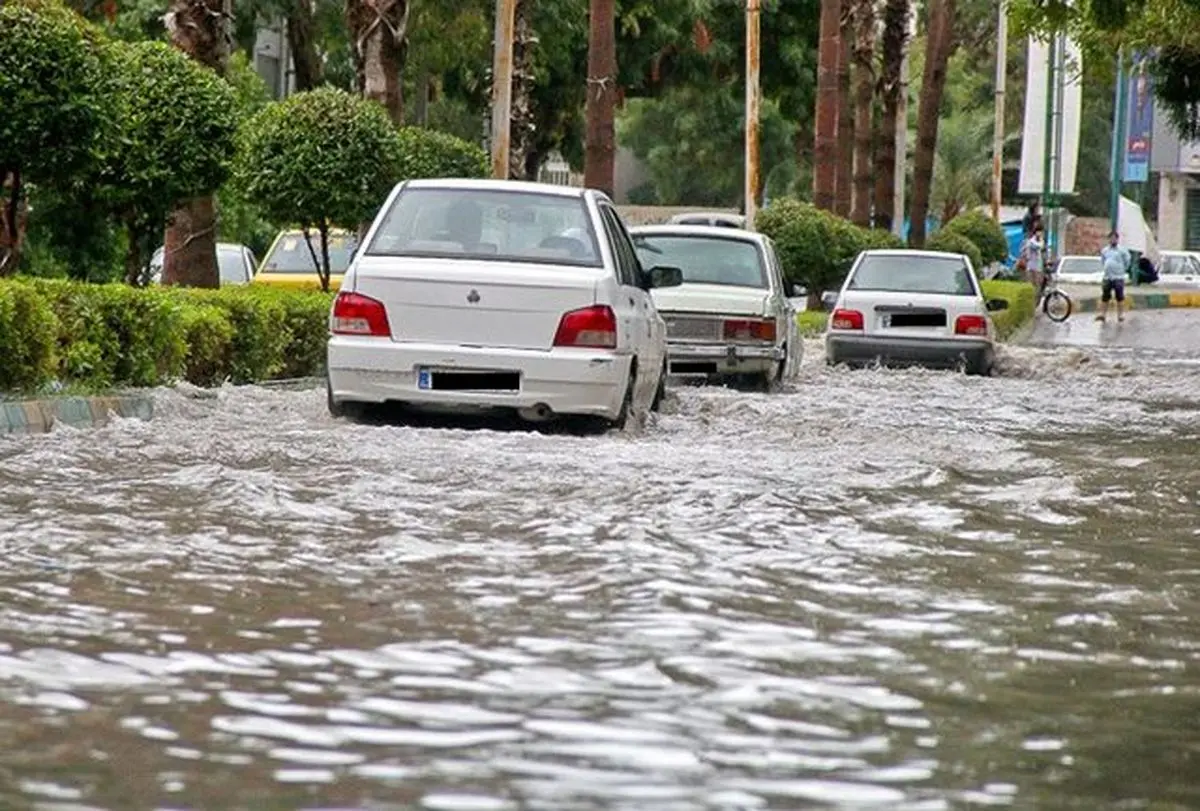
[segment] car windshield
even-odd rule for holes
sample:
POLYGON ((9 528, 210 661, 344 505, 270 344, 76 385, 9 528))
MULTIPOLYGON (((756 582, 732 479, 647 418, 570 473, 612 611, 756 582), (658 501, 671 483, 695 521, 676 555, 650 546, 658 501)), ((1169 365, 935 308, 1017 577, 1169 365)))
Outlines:
POLYGON ((1065 275, 1078 275, 1099 273, 1103 271, 1103 267, 1098 257, 1065 257, 1060 262, 1057 269, 1057 273, 1065 275))
POLYGON ((414 256, 497 261, 510 261, 599 267, 602 263, 595 234, 583 200, 579 197, 514 190, 427 187, 406 189, 396 199, 381 221, 367 253, 374 256, 414 256))
POLYGON ((634 240, 642 267, 649 268, 656 266, 676 267, 681 268, 684 282, 757 288, 767 288, 767 279, 757 244, 749 241, 706 236, 648 235, 638 234, 634 240))
POLYGON ((243 258, 243 253, 241 247, 229 246, 218 246, 217 255, 220 280, 226 282, 240 283, 248 281, 248 275, 249 271, 243 258))
MULTIPOLYGON (((317 265, 314 261, 314 255, 319 260, 321 253, 320 238, 317 231, 310 232, 311 250, 302 232, 287 232, 277 241, 261 264, 261 270, 276 273, 305 273, 312 274, 317 272, 317 265)), ((341 274, 345 272, 352 258, 357 240, 354 234, 329 234, 328 241, 330 268, 331 274, 341 274)))
POLYGON ((1200 262, 1190 256, 1174 255, 1169 255, 1162 258, 1159 269, 1160 274, 1171 275, 1175 275, 1192 274, 1200 272, 1200 262))
POLYGON ((862 257, 849 282, 848 289, 857 290, 973 296, 976 292, 971 272, 961 258, 953 256, 907 255, 899 254, 867 254, 862 257))

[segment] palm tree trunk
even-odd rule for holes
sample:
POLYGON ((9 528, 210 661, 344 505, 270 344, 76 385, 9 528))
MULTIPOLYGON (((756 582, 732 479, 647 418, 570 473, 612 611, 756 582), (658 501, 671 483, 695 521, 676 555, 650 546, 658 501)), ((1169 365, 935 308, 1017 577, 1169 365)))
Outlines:
POLYGON ((345 0, 345 15, 356 72, 356 87, 365 98, 376 100, 384 106, 393 122, 398 125, 402 124, 404 116, 401 77, 407 50, 407 28, 410 8, 408 0, 345 0))
POLYGON ((953 48, 954 40, 953 24, 955 15, 955 0, 930 0, 928 44, 919 104, 916 146, 914 154, 914 168, 909 245, 923 248, 926 235, 926 224, 932 184, 932 174, 937 142, 939 113, 946 77, 946 67, 953 48))
POLYGON ((311 0, 294 0, 290 7, 286 22, 286 33, 289 49, 292 54, 295 87, 297 91, 307 91, 315 88, 323 83, 323 65, 316 47, 316 39, 315 24, 311 0))
POLYGON ((881 69, 878 90, 882 105, 880 124, 877 131, 874 179, 874 227, 891 230, 895 216, 896 202, 894 198, 896 172, 904 170, 902 165, 897 167, 896 141, 897 127, 907 125, 898 119, 901 99, 901 72, 908 34, 909 0, 885 0, 881 69))
POLYGON ((871 225, 871 208, 873 189, 873 166, 872 162, 873 134, 872 125, 876 78, 874 67, 875 33, 876 18, 874 0, 856 0, 854 25, 855 41, 853 56, 855 76, 854 148, 853 163, 853 195, 850 215, 853 222, 864 227, 871 225))
POLYGON ((838 216, 849 217, 852 201, 854 147, 854 110, 851 92, 851 62, 854 43, 853 34, 854 0, 842 0, 837 74, 839 115, 837 136, 838 154, 834 211, 838 216))
POLYGON ((585 185, 612 195, 614 187, 615 159, 615 110, 617 94, 617 68, 615 34, 615 0, 589 0, 589 32, 586 109, 585 166, 585 185))
MULTIPOLYGON (((213 196, 209 195, 184 202, 171 216, 164 238, 163 284, 214 288, 220 286, 216 253, 216 212, 213 196)), ((231 11, 230 0, 171 0, 168 12, 164 19, 172 44, 193 59, 219 74, 224 75, 229 52, 231 11)))
POLYGON ((839 105, 838 94, 838 66, 840 54, 840 29, 842 0, 821 0, 820 11, 817 84, 814 148, 813 201, 818 208, 829 210, 834 209, 837 179, 839 105))
POLYGON ((532 96, 535 80, 533 60, 537 40, 532 24, 534 0, 517 0, 514 23, 513 74, 510 134, 510 162, 509 177, 518 180, 536 180, 537 166, 530 166, 534 149, 536 134, 534 102, 532 96))

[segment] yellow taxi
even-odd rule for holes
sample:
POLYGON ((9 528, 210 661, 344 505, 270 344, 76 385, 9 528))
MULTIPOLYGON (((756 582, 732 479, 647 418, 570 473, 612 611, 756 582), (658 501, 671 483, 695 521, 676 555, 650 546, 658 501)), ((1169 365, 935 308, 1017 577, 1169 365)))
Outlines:
MULTIPOLYGON (((295 229, 280 232, 265 255, 253 280, 252 284, 299 288, 320 288, 320 277, 314 256, 319 260, 321 253, 320 237, 317 231, 310 229, 309 236, 311 243, 306 242, 303 230, 295 229)), ((328 245, 330 265, 330 290, 338 291, 344 274, 348 267, 357 245, 357 233, 339 229, 331 229, 328 238, 328 245)))

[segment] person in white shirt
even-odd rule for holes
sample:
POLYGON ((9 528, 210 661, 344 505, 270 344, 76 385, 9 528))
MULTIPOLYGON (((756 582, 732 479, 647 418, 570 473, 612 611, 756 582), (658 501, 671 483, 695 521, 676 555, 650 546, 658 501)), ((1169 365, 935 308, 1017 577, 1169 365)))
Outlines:
POLYGON ((1100 311, 1095 320, 1102 322, 1106 320, 1110 301, 1115 297, 1116 301, 1117 318, 1119 322, 1124 320, 1123 305, 1125 298, 1124 286, 1131 264, 1131 256, 1128 250, 1119 244, 1120 240, 1118 232, 1114 230, 1110 235, 1110 242, 1101 252, 1100 256, 1103 267, 1102 293, 1100 311))

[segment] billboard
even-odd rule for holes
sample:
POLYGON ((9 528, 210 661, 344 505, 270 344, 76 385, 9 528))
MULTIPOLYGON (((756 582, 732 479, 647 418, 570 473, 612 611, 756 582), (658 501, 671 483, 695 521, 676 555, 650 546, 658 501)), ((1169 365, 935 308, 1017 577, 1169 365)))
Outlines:
POLYGON ((1027 79, 1018 190, 1019 195, 1042 195, 1045 170, 1047 113, 1056 114, 1060 141, 1051 145, 1050 154, 1059 159, 1056 188, 1052 176, 1050 192, 1060 194, 1072 194, 1075 190, 1079 149, 1082 97, 1082 55, 1077 42, 1064 37, 1066 47, 1054 49, 1058 52, 1055 68, 1056 87, 1052 99, 1047 87, 1051 50, 1049 42, 1030 37, 1027 44, 1027 79))
POLYGON ((1153 93, 1152 80, 1147 68, 1147 61, 1143 55, 1134 55, 1133 63, 1127 82, 1126 96, 1127 100, 1125 154, 1123 173, 1123 181, 1143 183, 1148 181, 1149 175, 1153 125, 1153 93))

